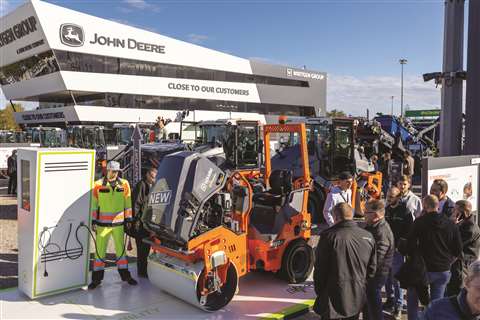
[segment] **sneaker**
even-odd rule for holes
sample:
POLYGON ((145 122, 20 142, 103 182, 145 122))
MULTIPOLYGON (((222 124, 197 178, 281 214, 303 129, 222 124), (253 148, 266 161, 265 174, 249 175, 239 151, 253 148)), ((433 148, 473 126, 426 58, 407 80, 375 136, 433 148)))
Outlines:
POLYGON ((395 308, 392 314, 393 319, 396 320, 400 320, 402 315, 402 311, 401 308, 395 308))
POLYGON ((130 285, 137 285, 137 281, 135 279, 131 278, 127 280, 127 283, 130 285))
POLYGON ((92 290, 98 287, 101 283, 102 282, 91 282, 88 286, 88 290, 92 290))
POLYGON ((394 309, 394 302, 393 298, 387 298, 386 302, 383 305, 383 309, 387 311, 389 311, 390 309, 390 311, 394 309))

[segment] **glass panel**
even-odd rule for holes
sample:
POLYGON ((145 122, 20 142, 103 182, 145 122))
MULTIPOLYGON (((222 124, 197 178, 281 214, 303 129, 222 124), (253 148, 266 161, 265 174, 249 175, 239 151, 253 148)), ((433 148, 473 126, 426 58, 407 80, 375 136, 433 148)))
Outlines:
POLYGON ((0 83, 3 85, 7 85, 41 76, 59 71, 59 66, 52 51, 47 51, 28 58, 0 68, 0 83))
POLYGON ((352 130, 351 126, 343 125, 335 125, 335 140, 333 160, 333 164, 334 170, 333 174, 336 175, 344 171, 351 171, 353 162, 352 135, 352 130))
POLYGON ((197 136, 199 135, 198 130, 198 126, 193 122, 182 122, 181 125, 181 138, 184 143, 193 143, 197 142, 197 136))
POLYGON ((200 128, 200 135, 202 139, 202 144, 209 144, 223 146, 228 145, 228 143, 232 143, 232 130, 229 126, 209 125, 205 125, 200 128))
POLYGON ((26 160, 21 160, 21 208, 27 211, 30 211, 31 207, 30 190, 30 162, 26 160))
POLYGON ((309 87, 308 81, 304 81, 266 76, 237 73, 184 66, 158 63, 96 55, 55 50, 55 54, 59 62, 60 69, 66 71, 92 72, 101 73, 110 73, 132 75, 162 77, 179 78, 218 81, 225 81, 274 85, 302 87, 309 87))
POLYGON ((238 126, 238 139, 237 151, 238 167, 254 167, 258 165, 259 149, 259 137, 258 126, 254 124, 250 125, 243 124, 238 126))
POLYGON ((318 169, 321 175, 325 177, 331 177, 332 173, 331 162, 330 160, 332 139, 331 134, 330 127, 329 123, 324 125, 319 125, 314 126, 314 132, 316 141, 315 146, 316 149, 315 152, 318 159, 318 169))

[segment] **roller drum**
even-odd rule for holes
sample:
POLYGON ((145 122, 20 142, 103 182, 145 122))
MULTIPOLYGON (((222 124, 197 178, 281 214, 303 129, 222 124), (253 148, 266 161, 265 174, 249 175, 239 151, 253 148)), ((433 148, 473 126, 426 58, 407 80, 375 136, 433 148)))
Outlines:
POLYGON ((204 263, 200 262, 192 264, 171 256, 160 253, 154 253, 150 255, 148 263, 148 270, 149 280, 156 286, 162 290, 205 311, 212 312, 220 309, 229 303, 233 297, 236 291, 238 282, 237 274, 233 265, 230 265, 227 275, 227 280, 220 292, 216 292, 209 294, 204 305, 200 304, 200 295, 198 286, 199 280, 203 278, 204 263))

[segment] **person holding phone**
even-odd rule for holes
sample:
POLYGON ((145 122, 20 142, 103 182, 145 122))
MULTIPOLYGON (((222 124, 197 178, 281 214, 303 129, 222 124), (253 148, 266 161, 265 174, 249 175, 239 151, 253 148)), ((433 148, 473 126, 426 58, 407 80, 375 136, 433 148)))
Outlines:
POLYGON ((458 295, 462 288, 464 280, 466 276, 469 265, 478 259, 480 247, 480 228, 475 222, 472 212, 472 206, 470 202, 466 200, 461 200, 456 202, 450 219, 456 224, 460 232, 462 243, 462 257, 456 260, 451 267, 451 279, 447 286, 446 296, 458 295))

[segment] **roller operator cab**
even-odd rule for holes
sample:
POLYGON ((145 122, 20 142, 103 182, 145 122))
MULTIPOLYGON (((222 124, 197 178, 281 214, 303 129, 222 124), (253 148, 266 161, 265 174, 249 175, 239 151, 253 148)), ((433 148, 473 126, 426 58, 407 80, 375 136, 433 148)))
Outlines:
POLYGON ((183 142, 189 144, 193 150, 199 152, 218 163, 222 161, 221 167, 231 167, 229 168, 259 166, 259 153, 261 153, 260 132, 260 125, 258 121, 231 119, 221 119, 219 120, 192 122, 182 122, 182 128, 180 136, 183 142))
MULTIPOLYGON (((339 174, 346 171, 352 173, 355 177, 352 187, 352 201, 356 214, 362 215, 365 202, 372 197, 377 198, 381 196, 381 188, 382 180, 380 172, 376 172, 374 166, 369 159, 372 148, 379 143, 379 136, 371 127, 367 127, 365 122, 359 119, 318 117, 305 119, 308 156, 311 176, 313 184, 308 205, 314 223, 321 223, 323 219, 323 208, 326 197, 329 191, 337 182, 339 174)), ((272 169, 290 169, 296 178, 301 175, 300 157, 301 153, 299 146, 295 141, 299 138, 293 134, 284 134, 278 138, 279 142, 275 149, 275 155, 272 160, 272 169)))
MULTIPOLYGON (((150 281, 162 289, 206 311, 216 311, 229 303, 237 291, 238 278, 253 270, 262 270, 274 272, 289 282, 303 282, 311 272, 313 265, 313 250, 307 243, 310 236, 310 216, 306 209, 310 184, 305 128, 305 124, 263 126, 263 144, 268 147, 271 134, 294 133, 299 136, 298 142, 302 151, 302 175, 295 178, 290 170, 272 170, 269 147, 264 150, 264 167, 259 167, 257 148, 261 143, 257 136, 255 148, 245 147, 243 141, 230 144, 226 152, 226 162, 219 164, 198 151, 183 151, 165 156, 159 166, 156 182, 149 195, 149 200, 142 217, 145 226, 154 236, 150 240, 153 251, 149 258, 148 271, 150 281)), ((243 131, 238 129, 233 138, 242 137, 243 131)))

